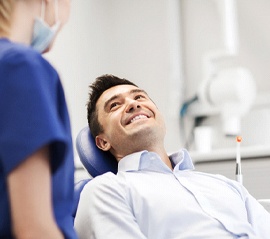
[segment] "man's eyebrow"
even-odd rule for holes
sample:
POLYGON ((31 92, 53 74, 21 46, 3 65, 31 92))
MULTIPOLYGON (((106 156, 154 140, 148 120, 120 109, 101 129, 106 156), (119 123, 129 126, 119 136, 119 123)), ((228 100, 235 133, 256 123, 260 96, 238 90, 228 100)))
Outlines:
POLYGON ((145 95, 149 95, 146 93, 147 92, 141 89, 133 89, 129 92, 132 93, 144 93, 145 95))
POLYGON ((109 103, 118 98, 119 98, 120 94, 116 94, 118 95, 115 95, 110 98, 105 102, 104 106, 104 110, 106 110, 106 109, 109 104, 109 103))
MULTIPOLYGON (((117 94, 113 96, 106 101, 104 105, 104 110, 107 108, 110 103, 111 102, 120 97, 121 95, 122 94, 117 94)), ((137 93, 142 93, 146 95, 149 95, 146 93, 147 92, 141 89, 133 89, 128 92, 128 93, 132 94, 137 93)))

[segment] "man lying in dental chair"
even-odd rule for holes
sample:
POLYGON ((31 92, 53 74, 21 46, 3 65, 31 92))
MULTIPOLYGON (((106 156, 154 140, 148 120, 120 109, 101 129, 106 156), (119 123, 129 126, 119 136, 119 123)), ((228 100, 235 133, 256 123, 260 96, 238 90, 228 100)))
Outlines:
POLYGON ((118 174, 108 173, 96 177, 87 184, 82 191, 75 221, 75 227, 81 239, 95 238, 100 239, 146 239, 198 238, 217 239, 233 238, 250 239, 270 239, 270 215, 242 185, 235 181, 219 175, 213 175, 195 171, 191 160, 187 151, 183 149, 169 157, 164 147, 164 139, 166 130, 163 118, 157 107, 145 91, 126 79, 121 79, 112 75, 102 75, 92 84, 88 106, 88 119, 91 132, 96 142, 97 147, 112 154, 118 162, 118 174))

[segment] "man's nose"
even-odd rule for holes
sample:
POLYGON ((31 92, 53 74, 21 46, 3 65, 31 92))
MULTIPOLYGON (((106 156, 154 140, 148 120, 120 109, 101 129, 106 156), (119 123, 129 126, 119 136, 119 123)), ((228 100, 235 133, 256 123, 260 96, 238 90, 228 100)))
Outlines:
POLYGON ((132 100, 128 100, 126 110, 127 114, 128 113, 135 111, 136 109, 141 108, 140 102, 139 102, 135 100, 131 99, 132 100))

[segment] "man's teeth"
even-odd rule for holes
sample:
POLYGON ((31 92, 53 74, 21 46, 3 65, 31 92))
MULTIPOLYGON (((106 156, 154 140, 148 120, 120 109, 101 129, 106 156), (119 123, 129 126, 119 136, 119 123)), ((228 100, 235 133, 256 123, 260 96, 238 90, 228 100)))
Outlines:
POLYGON ((131 123, 139 119, 146 118, 148 118, 144 115, 139 115, 135 117, 131 120, 131 123))

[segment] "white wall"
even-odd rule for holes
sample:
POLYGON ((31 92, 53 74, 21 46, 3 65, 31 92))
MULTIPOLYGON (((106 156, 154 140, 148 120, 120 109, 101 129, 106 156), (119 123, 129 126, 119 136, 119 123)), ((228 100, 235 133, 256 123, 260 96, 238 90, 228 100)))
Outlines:
POLYGON ((179 109, 182 98, 183 90, 181 55, 181 41, 180 2, 176 0, 102 0, 77 0, 72 2, 72 8, 70 20, 58 37, 53 51, 46 56, 55 66, 61 74, 70 111, 74 140, 80 129, 87 125, 85 106, 88 94, 88 85, 98 76, 108 73, 129 79, 147 91, 159 107, 165 118, 167 125, 166 147, 168 151, 174 151, 181 147, 179 129, 179 109))

